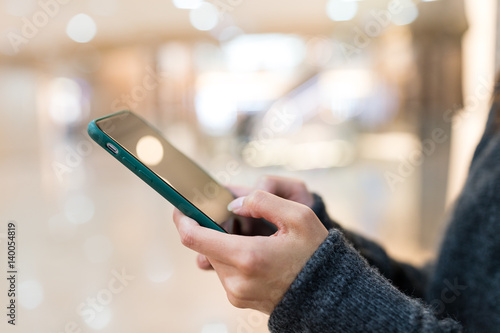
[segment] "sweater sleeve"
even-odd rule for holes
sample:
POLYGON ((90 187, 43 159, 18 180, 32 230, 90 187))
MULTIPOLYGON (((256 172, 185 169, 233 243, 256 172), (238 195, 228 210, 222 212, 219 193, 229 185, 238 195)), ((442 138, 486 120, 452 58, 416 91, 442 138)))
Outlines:
POLYGON ((359 235, 343 228, 329 217, 324 203, 319 195, 313 193, 314 199, 314 204, 312 208, 325 227, 329 230, 336 229, 342 232, 346 238, 352 245, 367 261, 371 266, 376 267, 381 274, 392 282, 393 285, 403 292, 413 297, 424 298, 429 279, 427 272, 422 269, 418 269, 410 265, 399 262, 389 257, 385 250, 378 244, 359 235))
POLYGON ((368 264, 350 244, 338 230, 332 229, 326 239, 301 271, 271 315, 268 324, 271 332, 302 333, 347 332, 462 332, 460 325, 450 319, 438 320, 434 315, 432 309, 427 307, 418 300, 409 297, 398 290, 374 268, 368 264))

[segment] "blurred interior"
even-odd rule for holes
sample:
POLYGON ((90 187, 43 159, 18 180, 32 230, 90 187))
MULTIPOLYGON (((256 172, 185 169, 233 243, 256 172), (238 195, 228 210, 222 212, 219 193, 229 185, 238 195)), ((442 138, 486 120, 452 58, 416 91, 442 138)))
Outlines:
POLYGON ((7 221, 17 221, 19 231, 19 324, 14 328, 0 323, 13 332, 198 332, 202 333, 267 332, 267 317, 254 311, 232 308, 215 273, 197 270, 194 253, 181 245, 171 217, 172 206, 90 140, 85 129, 90 120, 123 109, 131 109, 155 125, 179 148, 223 183, 252 186, 262 175, 271 174, 303 179, 311 190, 323 196, 331 216, 344 226, 382 243, 392 256, 419 266, 435 258, 449 211, 464 182, 471 156, 485 123, 498 60, 497 35, 497 0, 310 0, 306 2, 278 0, 142 0, 83 0, 4 0, 0 2, 0 168, 1 199, 0 242, 3 267, 7 221), (119 292, 109 292, 109 282, 122 270, 132 277, 119 292))

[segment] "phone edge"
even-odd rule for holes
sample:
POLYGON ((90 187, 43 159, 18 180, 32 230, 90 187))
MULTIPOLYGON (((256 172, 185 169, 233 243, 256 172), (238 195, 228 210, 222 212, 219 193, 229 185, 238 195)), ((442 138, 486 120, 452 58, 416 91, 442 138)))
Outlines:
POLYGON ((92 120, 87 127, 87 132, 90 138, 128 169, 141 179, 163 197, 187 216, 193 219, 202 226, 225 233, 228 233, 223 228, 213 221, 165 182, 132 155, 114 140, 101 130, 98 126, 96 122, 119 114, 128 112, 130 111, 122 111, 92 120), (118 150, 118 154, 114 154, 105 146, 108 142, 114 145, 118 150), (123 158, 127 158, 127 163, 122 162, 123 158), (139 169, 143 173, 139 174, 139 169))

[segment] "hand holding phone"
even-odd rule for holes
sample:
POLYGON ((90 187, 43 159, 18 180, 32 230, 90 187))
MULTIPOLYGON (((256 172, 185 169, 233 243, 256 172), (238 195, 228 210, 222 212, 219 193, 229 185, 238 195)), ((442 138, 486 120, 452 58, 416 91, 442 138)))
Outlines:
POLYGON ((257 232, 261 235, 269 235, 275 232, 275 226, 263 220, 239 218, 227 210, 227 206, 234 198, 233 194, 226 188, 220 184, 194 162, 178 150, 163 137, 160 132, 138 116, 129 111, 122 111, 91 121, 88 127, 88 132, 91 138, 170 202, 182 212, 196 221, 203 226, 223 232, 250 233, 257 232), (229 230, 225 230, 224 226, 228 226, 229 230))

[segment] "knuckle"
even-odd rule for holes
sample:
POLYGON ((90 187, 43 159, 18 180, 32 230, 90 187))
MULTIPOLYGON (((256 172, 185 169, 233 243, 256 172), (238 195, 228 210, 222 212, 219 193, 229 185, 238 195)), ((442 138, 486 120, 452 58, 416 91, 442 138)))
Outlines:
POLYGON ((250 208, 256 208, 256 207, 261 205, 266 198, 267 193, 264 191, 260 190, 256 190, 250 195, 248 199, 249 199, 248 203, 250 206, 250 208))
POLYGON ((316 219, 316 216, 314 212, 310 208, 306 206, 302 206, 301 208, 297 213, 300 220, 308 222, 313 220, 316 219))
POLYGON ((255 276, 259 271, 263 264, 263 260, 259 253, 253 251, 249 251, 242 255, 238 264, 238 269, 246 276, 255 276))

